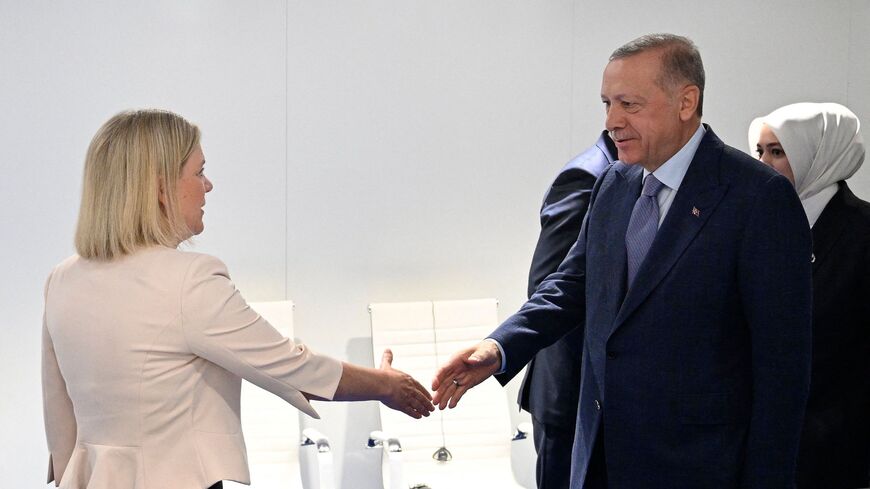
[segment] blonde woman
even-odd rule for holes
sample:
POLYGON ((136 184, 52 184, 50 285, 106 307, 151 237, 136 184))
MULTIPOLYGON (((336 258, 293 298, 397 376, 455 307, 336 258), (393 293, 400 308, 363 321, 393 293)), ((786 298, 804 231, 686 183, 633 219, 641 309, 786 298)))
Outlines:
POLYGON ((428 392, 411 377, 390 367, 392 353, 386 352, 380 370, 340 362, 284 337, 246 304, 221 261, 211 256, 176 249, 179 244, 203 231, 205 196, 214 187, 205 174, 199 128, 177 115, 167 111, 142 110, 118 114, 105 123, 93 138, 86 156, 81 207, 75 239, 77 254, 56 266, 46 284, 43 335, 43 381, 45 426, 50 454, 48 481, 67 489, 199 489, 221 487, 221 479, 250 483, 239 415, 240 382, 243 378, 275 394, 307 414, 318 417, 307 399, 342 400, 378 400, 417 419, 433 410, 428 392))
POLYGON ((848 108, 836 103, 799 103, 784 106, 752 122, 749 132, 749 146, 760 160, 788 178, 794 185, 805 211, 813 238, 813 357, 810 393, 803 426, 797 472, 797 488, 802 489, 850 489, 870 487, 870 318, 870 203, 855 197, 846 182, 862 165, 865 155, 859 120, 848 108))

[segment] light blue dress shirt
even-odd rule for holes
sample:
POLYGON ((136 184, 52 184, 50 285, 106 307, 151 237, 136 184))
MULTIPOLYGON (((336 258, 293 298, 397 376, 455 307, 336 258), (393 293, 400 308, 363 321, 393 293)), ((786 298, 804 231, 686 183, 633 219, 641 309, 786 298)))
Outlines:
MULTIPOLYGON (((700 125, 688 142, 675 154, 652 173, 665 187, 660 190, 657 196, 659 208, 659 219, 658 226, 660 227, 671 205, 703 137, 706 132, 703 125, 700 125)), ((644 181, 651 172, 644 169, 643 174, 644 181)))

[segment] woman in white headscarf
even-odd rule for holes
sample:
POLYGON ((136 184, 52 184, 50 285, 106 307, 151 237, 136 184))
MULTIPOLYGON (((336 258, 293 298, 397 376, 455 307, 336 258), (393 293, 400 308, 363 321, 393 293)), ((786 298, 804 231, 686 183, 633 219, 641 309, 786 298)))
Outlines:
POLYGON ((813 336, 813 361, 811 387, 801 441, 797 474, 798 488, 848 489, 868 487, 870 467, 870 298, 870 205, 853 194, 846 182, 860 167, 866 155, 860 132, 860 121, 847 107, 833 103, 798 103, 779 108, 766 116, 755 119, 749 128, 749 146, 762 162, 772 167, 792 181, 804 207, 813 236, 813 336))

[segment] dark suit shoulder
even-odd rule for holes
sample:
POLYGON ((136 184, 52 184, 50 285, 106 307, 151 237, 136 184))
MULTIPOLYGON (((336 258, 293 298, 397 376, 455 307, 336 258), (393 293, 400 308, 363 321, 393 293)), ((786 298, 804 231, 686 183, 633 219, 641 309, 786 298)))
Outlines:
MULTIPOLYGON (((749 155, 728 145, 722 144, 721 163, 719 167, 720 173, 719 177, 721 182, 729 185, 729 193, 733 196, 740 196, 753 200, 763 197, 760 192, 768 192, 773 188, 787 188, 793 192, 793 185, 783 176, 770 167, 749 155), (778 181, 772 188, 773 181, 778 181)), ((797 197, 795 192, 795 201, 797 197)))
POLYGON ((855 196, 845 181, 840 181, 838 193, 840 195, 843 207, 855 221, 870 227, 870 202, 865 201, 855 196))
POLYGON ((565 168, 556 178, 552 184, 551 188, 554 189, 568 187, 575 188, 581 185, 587 189, 591 189, 591 182, 594 182, 597 177, 598 176, 582 168, 565 168))
POLYGON ((601 187, 606 185, 606 181, 615 177, 620 173, 625 174, 629 173, 634 170, 643 171, 639 166, 635 168, 633 165, 627 165, 619 161, 615 161, 605 167, 599 175, 596 183, 596 187, 601 187))
POLYGON ((597 145, 593 145, 567 162, 565 166, 561 169, 560 175, 566 173, 577 170, 596 176, 600 175, 603 171, 610 163, 612 159, 602 148, 597 145))
POLYGON ((779 175, 775 170, 749 155, 735 148, 723 144, 723 151, 722 156, 724 164, 721 166, 723 177, 731 177, 732 181, 758 182, 762 184, 779 175))
POLYGON ((870 240, 870 204, 854 195, 845 181, 841 181, 837 192, 827 205, 814 226, 814 235, 819 231, 828 231, 839 223, 847 229, 851 239, 860 246, 866 246, 870 240))

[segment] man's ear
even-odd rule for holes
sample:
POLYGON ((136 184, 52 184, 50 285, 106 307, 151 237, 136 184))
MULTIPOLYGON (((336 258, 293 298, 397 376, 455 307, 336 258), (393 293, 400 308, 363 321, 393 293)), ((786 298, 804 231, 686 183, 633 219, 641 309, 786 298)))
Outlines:
POLYGON ((679 95, 680 107, 679 114, 682 121, 686 122, 695 117, 700 98, 700 89, 695 85, 686 85, 680 90, 679 95))

